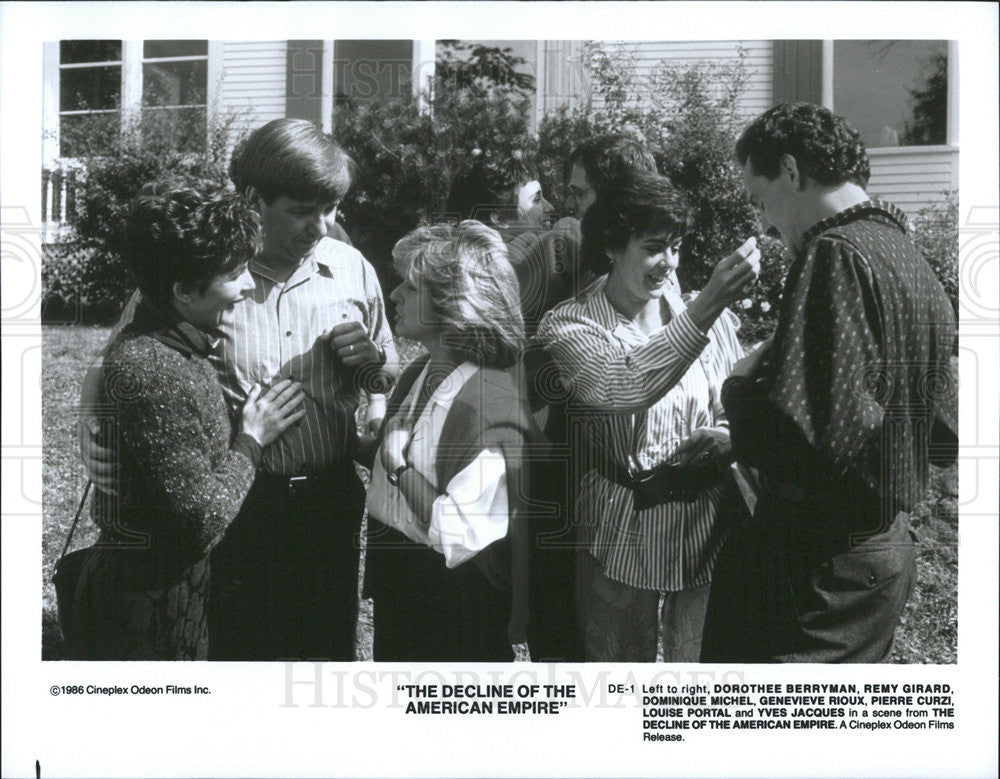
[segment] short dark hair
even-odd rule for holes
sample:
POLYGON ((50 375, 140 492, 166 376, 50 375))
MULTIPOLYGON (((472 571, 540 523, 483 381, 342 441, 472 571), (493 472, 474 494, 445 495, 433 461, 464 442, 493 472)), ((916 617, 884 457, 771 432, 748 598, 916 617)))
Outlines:
POLYGON ((490 213, 495 211, 508 212, 513 208, 512 191, 539 177, 535 165, 518 153, 493 158, 482 154, 456 176, 451 183, 447 204, 447 211, 460 214, 461 219, 476 219, 487 222, 490 213))
POLYGON ((803 175, 822 185, 834 186, 849 182, 864 188, 868 185, 870 170, 865 146, 858 133, 843 118, 820 106, 803 102, 780 104, 760 115, 744 130, 736 144, 736 155, 742 167, 749 158, 753 172, 772 180, 779 174, 782 155, 788 154, 794 158, 803 175))
POLYGON ((124 261, 144 297, 160 307, 168 305, 173 295, 173 286, 179 282, 186 288, 204 290, 213 277, 233 272, 260 252, 262 244, 259 215, 245 197, 236 193, 222 193, 208 197, 193 189, 178 189, 154 195, 141 195, 132 201, 125 221, 121 246, 124 261))
POLYGON ((583 167, 590 185, 597 191, 605 189, 626 172, 636 170, 657 173, 656 161, 650 151, 638 140, 630 136, 621 134, 604 134, 585 141, 574 149, 568 161, 569 168, 578 163, 583 167))
POLYGON ((669 240, 681 240, 690 228, 690 213, 682 195, 665 176, 644 171, 631 171, 623 174, 610 189, 598 192, 597 199, 584 215, 581 226, 582 238, 582 255, 584 266, 597 274, 607 273, 611 266, 607 250, 620 250, 626 247, 633 236, 654 233, 665 233, 669 240))
POLYGON ((304 202, 328 203, 340 201, 350 188, 354 163, 344 150, 312 122, 302 119, 283 118, 274 120, 257 129, 234 149, 229 168, 229 175, 238 191, 245 193, 252 186, 269 206, 281 195, 304 202))

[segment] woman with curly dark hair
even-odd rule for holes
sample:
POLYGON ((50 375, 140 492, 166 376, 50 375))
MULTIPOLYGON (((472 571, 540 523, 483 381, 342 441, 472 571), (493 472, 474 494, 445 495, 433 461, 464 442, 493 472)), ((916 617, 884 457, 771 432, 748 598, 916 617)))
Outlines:
POLYGON ((234 430, 209 355, 218 328, 239 300, 255 288, 246 264, 261 250, 260 224, 257 215, 241 196, 226 194, 207 198, 190 189, 140 196, 131 205, 123 233, 123 256, 143 295, 134 319, 109 346, 100 374, 99 402, 114 418, 114 433, 103 442, 117 452, 120 467, 114 496, 99 491, 92 508, 101 536, 85 562, 76 589, 79 640, 73 650, 75 658, 117 660, 206 659, 208 641, 206 608, 209 578, 208 552, 237 513, 251 485, 263 448, 303 415, 301 387, 286 379, 262 393, 259 387, 251 391, 234 430))
POLYGON ((725 503, 735 496, 727 474, 730 447, 727 425, 718 397, 722 382, 742 352, 735 333, 736 318, 724 308, 753 281, 760 255, 752 240, 718 264, 703 291, 689 302, 675 294, 671 283, 688 220, 686 207, 667 179, 649 172, 632 171, 600 194, 585 214, 582 226, 584 263, 602 277, 579 296, 556 307, 543 318, 536 339, 552 358, 573 407, 571 422, 582 432, 582 448, 573 452, 573 463, 581 468, 572 518, 577 534, 576 599, 586 661, 649 662, 657 658, 658 612, 662 614, 664 661, 697 661, 712 567, 727 530, 725 503))

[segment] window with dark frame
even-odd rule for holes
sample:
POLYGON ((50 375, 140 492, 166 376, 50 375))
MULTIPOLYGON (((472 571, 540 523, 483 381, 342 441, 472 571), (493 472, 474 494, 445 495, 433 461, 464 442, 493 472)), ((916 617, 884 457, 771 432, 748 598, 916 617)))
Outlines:
POLYGON ((166 128, 178 141, 179 149, 186 151, 202 151, 206 146, 207 123, 208 40, 148 40, 143 42, 142 79, 142 120, 144 132, 154 123, 166 128))
POLYGON ((59 132, 60 154, 63 158, 85 156, 103 147, 120 131, 122 76, 122 40, 68 40, 60 42, 59 81, 59 132))
POLYGON ((122 40, 64 40, 59 43, 59 155, 64 158, 76 158, 100 154, 109 147, 122 129, 123 110, 139 112, 143 133, 150 131, 155 126, 177 140, 178 148, 183 151, 203 151, 207 143, 208 79, 208 40, 148 40, 142 42, 141 67, 130 67, 122 40), (130 100, 127 94, 136 96, 130 100))

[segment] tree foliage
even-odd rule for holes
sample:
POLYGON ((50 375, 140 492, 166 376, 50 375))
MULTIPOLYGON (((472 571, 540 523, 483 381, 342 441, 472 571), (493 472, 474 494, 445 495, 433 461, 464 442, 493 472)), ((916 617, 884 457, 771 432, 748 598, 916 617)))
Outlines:
POLYGON ((334 116, 334 136, 356 162, 354 186, 342 205, 345 224, 358 248, 376 267, 385 286, 391 283, 391 248, 399 238, 422 222, 431 222, 443 215, 452 178, 479 154, 502 156, 518 150, 532 158, 538 148, 528 126, 532 77, 516 70, 525 62, 507 49, 445 41, 439 49, 434 90, 418 95, 345 103, 334 116))
POLYGON ((76 311, 100 322, 115 317, 134 286, 120 257, 121 223, 129 204, 146 183, 167 179, 208 192, 227 187, 229 142, 237 115, 229 114, 206 124, 203 118, 177 121, 177 117, 156 111, 124 116, 116 132, 109 132, 106 116, 96 115, 90 128, 83 122, 75 128, 74 147, 79 155, 74 166, 76 185, 74 207, 67 216, 72 230, 66 241, 48 251, 42 267, 43 317, 52 318, 77 317, 76 311), (191 152, 192 145, 201 149, 191 152))
POLYGON ((912 120, 905 121, 901 144, 906 145, 926 145, 945 144, 947 136, 947 54, 940 53, 931 55, 929 72, 923 84, 918 88, 909 90, 912 103, 912 120))

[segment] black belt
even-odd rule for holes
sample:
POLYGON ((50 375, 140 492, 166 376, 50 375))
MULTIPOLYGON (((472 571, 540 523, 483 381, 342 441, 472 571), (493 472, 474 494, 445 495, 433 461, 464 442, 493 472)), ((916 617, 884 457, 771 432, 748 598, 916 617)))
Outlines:
POLYGON ((692 502, 707 488, 723 483, 728 471, 728 463, 718 461, 702 466, 681 466, 665 462, 651 469, 634 472, 608 460, 606 454, 603 458, 605 467, 598 467, 598 471, 615 483, 626 487, 632 491, 635 511, 645 510, 654 506, 676 501, 692 502))

